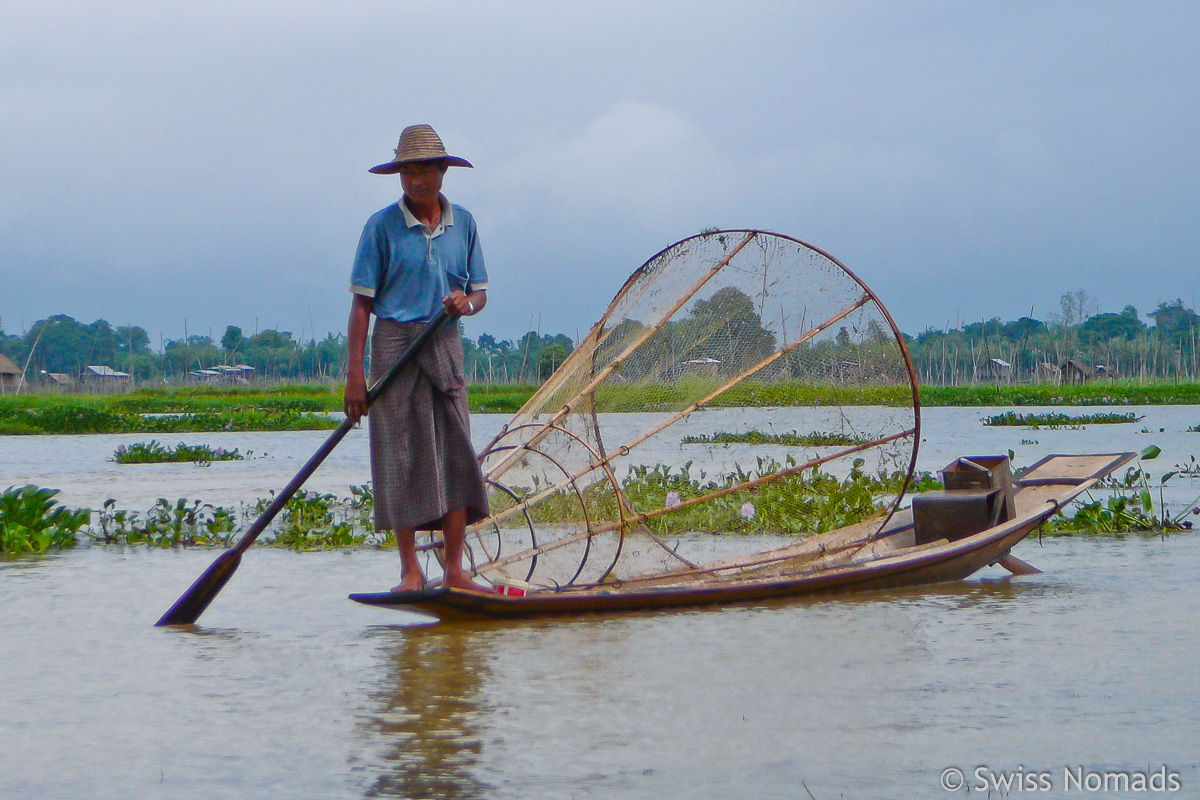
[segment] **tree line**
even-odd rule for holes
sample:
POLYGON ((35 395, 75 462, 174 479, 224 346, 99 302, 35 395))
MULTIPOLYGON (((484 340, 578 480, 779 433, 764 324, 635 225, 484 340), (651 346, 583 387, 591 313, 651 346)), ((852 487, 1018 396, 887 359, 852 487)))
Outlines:
POLYGON ((1149 326, 1132 304, 1117 312, 1098 312, 1095 300, 1083 289, 1060 296, 1059 310, 1044 321, 1027 316, 1006 323, 997 317, 947 330, 927 330, 906 340, 921 384, 948 385, 997 381, 1048 381, 1062 378, 1062 368, 1069 363, 1071 373, 1081 370, 1086 375, 1149 380, 1195 380, 1200 378, 1200 317, 1180 299, 1161 303, 1145 316, 1155 323, 1149 326))
MULTIPOLYGON (((928 329, 906 340, 920 383, 950 385, 999 380, 1020 381, 1058 380, 1062 366, 1070 361, 1111 376, 1145 379, 1200 379, 1200 317, 1180 299, 1161 303, 1145 316, 1155 324, 1148 326, 1133 305, 1116 312, 1099 312, 1093 299, 1083 290, 1062 295, 1059 310, 1044 321, 1028 316, 1005 322, 998 317, 945 330, 928 329)), ((6 334, 0 324, 0 351, 26 372, 30 385, 51 372, 78 378, 89 365, 103 365, 131 375, 135 383, 210 379, 201 372, 220 366, 249 365, 258 380, 341 381, 348 360, 346 336, 339 334, 299 341, 288 331, 266 329, 247 336, 239 326, 229 325, 218 342, 206 335, 193 334, 152 347, 148 333, 141 326, 114 326, 102 319, 86 324, 64 314, 37 321, 24 334, 6 334)), ((662 327, 624 367, 629 378, 670 380, 689 370, 700 371, 708 364, 727 375, 761 359, 775 349, 775 336, 761 322, 749 297, 735 289, 723 289, 707 300, 698 301, 685 317, 662 327)), ((530 331, 514 341, 483 333, 476 340, 463 336, 466 376, 471 383, 532 384, 544 381, 575 347, 571 336, 530 331)), ((828 362, 831 380, 848 362, 850 342, 836 339, 792 355, 778 366, 820 378, 811 365, 828 362)), ((889 335, 877 324, 855 347, 854 362, 861 370, 875 347, 882 365, 889 335)), ((609 340, 612 347, 636 334, 636 323, 625 322, 630 331, 615 331, 609 340)))
MULTIPOLYGON (((0 324, 0 350, 25 374, 28 385, 37 385, 53 372, 78 380, 89 366, 105 366, 130 375, 134 384, 216 379, 203 371, 222 366, 250 366, 256 380, 341 381, 348 362, 347 337, 328 333, 323 339, 298 340, 287 330, 266 329, 247 336, 239 326, 229 325, 218 342, 208 335, 194 334, 162 341, 155 349, 145 328, 134 325, 114 327, 103 318, 86 324, 64 314, 37 321, 24 334, 7 334, 0 324)), ((476 340, 463 337, 467 380, 485 383, 536 383, 548 377, 573 349, 573 340, 564 334, 546 335, 532 330, 514 342, 483 334, 476 340)))

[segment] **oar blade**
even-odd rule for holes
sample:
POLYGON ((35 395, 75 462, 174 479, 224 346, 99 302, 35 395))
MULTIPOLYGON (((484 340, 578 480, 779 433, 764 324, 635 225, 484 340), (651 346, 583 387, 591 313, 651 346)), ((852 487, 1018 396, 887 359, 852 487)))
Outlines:
POLYGON ((213 563, 157 622, 156 626, 184 625, 195 623, 211 602, 233 575, 240 564, 241 552, 236 549, 231 549, 216 559, 213 563))

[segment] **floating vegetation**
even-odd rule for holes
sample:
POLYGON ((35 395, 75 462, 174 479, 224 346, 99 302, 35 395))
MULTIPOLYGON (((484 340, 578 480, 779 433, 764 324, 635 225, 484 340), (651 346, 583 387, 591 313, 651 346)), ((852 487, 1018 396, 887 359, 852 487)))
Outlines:
POLYGON ((1194 478, 1200 477, 1200 462, 1198 462, 1196 456, 1192 455, 1188 461, 1181 464, 1176 464, 1175 469, 1179 474, 1194 478))
MULTIPOLYGON (((859 470, 863 462, 858 458, 849 476, 841 480, 818 470, 805 470, 755 488, 735 492, 703 504, 688 506, 688 501, 797 464, 790 456, 783 465, 761 458, 753 471, 741 470, 713 479, 702 472, 693 475, 691 461, 676 469, 664 464, 630 467, 621 487, 633 510, 652 508, 680 509, 658 517, 651 523, 659 534, 695 531, 750 534, 763 533, 791 535, 821 533, 866 519, 883 511, 876 499, 899 491, 906 475, 903 471, 871 476, 859 470)), ((571 491, 559 492, 528 509, 535 523, 581 522, 585 516, 592 522, 612 522, 619 518, 613 493, 601 484, 594 484, 579 495, 571 491)), ((494 515, 514 505, 513 498, 495 491, 489 500, 494 515)), ((922 473, 910 492, 941 487, 929 473, 922 473)), ((510 487, 520 499, 537 493, 536 487, 510 487)))
MULTIPOLYGON (((339 498, 334 494, 299 493, 291 498, 281 513, 281 521, 274 526, 274 536, 266 543, 301 551, 349 547, 367 544, 382 545, 394 540, 394 533, 385 537, 374 534, 373 515, 373 494, 364 487, 351 487, 352 498, 339 498)), ((255 514, 261 514, 270 503, 270 499, 261 499, 254 508, 255 514)))
POLYGON ((28 485, 18 488, 10 487, 0 495, 0 554, 7 555, 11 554, 42 553, 50 549, 62 549, 74 546, 76 533, 88 523, 91 513, 89 509, 68 509, 53 499, 60 491, 28 485))
POLYGON ((225 508, 180 498, 173 504, 162 497, 145 515, 115 508, 116 500, 110 499, 105 502, 96 522, 85 531, 94 542, 102 544, 142 544, 160 547, 191 546, 211 546, 229 544, 235 529, 235 513, 225 508))
POLYGON ((1037 413, 1021 414, 1011 411, 983 418, 983 425, 988 426, 1016 426, 1034 429, 1054 429, 1058 428, 1081 429, 1088 424, 1112 424, 1133 423, 1144 418, 1133 413, 1102 412, 1089 414, 1073 415, 1058 413, 1037 413))
POLYGON ((188 462, 207 464, 217 461, 244 460, 244 456, 237 449, 227 450, 221 446, 214 448, 204 445, 188 445, 182 442, 173 448, 167 447, 152 439, 149 443, 137 442, 127 446, 123 445, 118 446, 111 460, 121 464, 165 463, 188 462))
POLYGON ((998 405, 1031 406, 1162 405, 1187 405, 1200 404, 1200 383, 1149 382, 1139 381, 1105 381, 1101 383, 1066 385, 1056 383, 1044 384, 983 385, 971 386, 943 386, 921 385, 920 390, 922 406, 994 406, 998 405))
MULTIPOLYGON (((1160 476, 1156 485, 1151 475, 1141 464, 1129 467, 1122 476, 1109 475, 1098 482, 1097 488, 1108 490, 1112 494, 1104 499, 1097 499, 1089 492, 1073 502, 1074 513, 1068 516, 1060 511, 1043 525, 1043 533, 1052 534, 1082 533, 1101 534, 1136 532, 1166 532, 1191 530, 1195 524, 1191 517, 1200 516, 1200 495, 1175 514, 1170 513, 1164 498, 1164 489, 1171 480, 1180 475, 1191 477, 1200 476, 1200 465, 1193 454, 1189 461, 1160 476), (1159 500, 1156 508, 1153 494, 1153 488, 1158 488, 1159 500)), ((1161 453, 1159 446, 1151 445, 1141 451, 1140 458, 1147 461, 1157 458, 1161 453)))
POLYGON ((1194 523, 1189 517, 1200 516, 1200 506, 1193 505, 1174 515, 1170 515, 1164 506, 1156 510, 1152 494, 1148 489, 1120 491, 1104 500, 1094 498, 1089 494, 1085 501, 1076 501, 1077 505, 1073 514, 1069 516, 1059 513, 1045 523, 1042 531, 1048 535, 1077 533, 1100 534, 1114 534, 1136 532, 1175 532, 1193 529, 1194 523))
POLYGON ((685 436, 681 444, 738 444, 771 445, 815 447, 820 446, 852 446, 865 443, 869 439, 857 435, 849 434, 814 432, 799 435, 795 430, 789 433, 777 434, 753 430, 740 433, 718 432, 711 435, 685 436))
MULTIPOLYGON (((254 521, 272 502, 273 496, 233 509, 182 498, 173 503, 162 497, 144 514, 116 508, 116 501, 110 498, 85 532, 96 544, 123 544, 161 547, 226 546, 233 542, 240 527, 254 521)), ((351 487, 352 498, 339 498, 333 494, 301 493, 291 498, 265 536, 256 541, 258 545, 282 547, 301 551, 394 543, 394 537, 374 534, 370 488, 351 487)))
POLYGON ((339 425, 338 421, 325 414, 273 409, 241 408, 220 413, 204 412, 173 412, 158 416, 101 409, 86 405, 58 404, 41 407, 20 408, 9 404, 0 406, 0 435, 120 433, 179 433, 225 431, 273 431, 330 429, 339 425))

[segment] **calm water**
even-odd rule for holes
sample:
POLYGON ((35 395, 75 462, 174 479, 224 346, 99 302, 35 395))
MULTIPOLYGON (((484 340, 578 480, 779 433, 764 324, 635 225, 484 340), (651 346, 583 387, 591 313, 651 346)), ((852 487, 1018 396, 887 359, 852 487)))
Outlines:
POLYGON ((350 591, 388 585, 395 568, 391 554, 369 552, 298 555, 255 550, 194 631, 152 628, 153 621, 208 564, 212 553, 82 550, 62 556, 0 565, 0 686, 0 796, 7 798, 425 797, 582 798, 806 797, 801 780, 816 797, 911 798, 949 796, 937 787, 944 767, 1049 770, 1067 767, 1131 769, 1164 764, 1179 772, 1190 798, 1200 794, 1200 687, 1196 623, 1200 616, 1200 537, 1025 542, 1018 552, 1047 574, 1008 581, 993 572, 964 584, 792 604, 518 624, 414 625, 415 616, 356 606, 343 598, 350 591))
MULTIPOLYGON (((1179 797, 1200 797, 1200 651, 1196 629, 1200 614, 1200 537, 1027 540, 1015 553, 1046 573, 1009 581, 996 569, 957 585, 765 606, 521 623, 426 625, 416 616, 356 606, 345 594, 391 586, 397 573, 394 554, 372 551, 303 554, 254 549, 195 630, 158 630, 153 623, 215 556, 211 551, 167 552, 86 547, 51 557, 0 564, 0 798, 393 797, 606 798, 610 797, 923 798, 966 796, 939 788, 946 767, 963 768, 969 786, 974 768, 1050 772, 1054 790, 1039 796, 1132 797, 1148 793, 1065 792, 1062 769, 1154 771, 1163 766, 1179 774, 1179 797)), ((73 503, 90 493, 205 496, 191 488, 206 481, 240 496, 284 482, 324 435, 264 434, 270 456, 227 471, 175 467, 129 481, 127 469, 104 465, 117 437, 0 438, 0 485, 29 482, 61 486, 73 503)), ((1154 442, 1167 449, 1159 464, 1200 451, 1200 435, 1181 432, 1200 421, 1200 408, 1165 408, 1136 426, 1053 432, 990 430, 977 425, 986 409, 933 409, 926 417, 924 468, 936 468, 956 454, 1017 449, 1020 464, 1052 451, 1138 449, 1154 442)), ((325 477, 332 492, 363 480, 351 446, 325 477)), ((212 441, 247 449, 244 436, 212 441)))

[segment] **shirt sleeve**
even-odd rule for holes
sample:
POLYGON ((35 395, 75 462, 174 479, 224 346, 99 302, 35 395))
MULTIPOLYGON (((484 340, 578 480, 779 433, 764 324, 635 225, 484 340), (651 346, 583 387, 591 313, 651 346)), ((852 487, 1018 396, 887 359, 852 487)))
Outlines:
POLYGON ((473 216, 470 221, 469 232, 467 273, 468 281, 468 292, 486 290, 488 286, 488 278, 481 246, 473 216))
POLYGON ((351 273, 350 289, 352 293, 374 298, 381 282, 382 276, 386 275, 388 254, 386 240, 382 226, 376 218, 372 217, 364 227, 357 249, 351 273))

